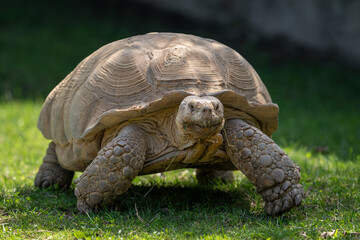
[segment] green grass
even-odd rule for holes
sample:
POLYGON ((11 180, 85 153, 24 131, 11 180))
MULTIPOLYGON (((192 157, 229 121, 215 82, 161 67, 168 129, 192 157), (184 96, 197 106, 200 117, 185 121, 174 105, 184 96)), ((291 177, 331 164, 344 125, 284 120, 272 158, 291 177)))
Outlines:
POLYGON ((263 202, 249 181, 240 173, 236 172, 236 182, 230 185, 202 186, 197 184, 193 170, 180 170, 166 173, 164 179, 156 175, 145 176, 136 178, 131 189, 120 197, 115 207, 87 215, 80 214, 76 208, 76 199, 73 193, 74 185, 67 191, 33 188, 33 181, 49 141, 44 139, 35 126, 44 98, 49 91, 86 56, 104 44, 128 36, 153 31, 175 31, 193 33, 222 40, 222 33, 216 26, 206 29, 187 20, 157 12, 152 9, 139 10, 137 6, 124 8, 113 1, 105 0, 100 7, 91 1, 85 6, 70 1, 49 3, 45 1, 30 2, 15 0, 2 3, 2 9, 6 9, 0 16, 0 67, 0 139, 0 239, 71 239, 75 238, 128 239, 292 239, 320 239, 322 233, 336 230, 334 238, 357 238, 360 231, 360 83, 360 72, 332 60, 310 61, 299 58, 275 63, 268 54, 259 51, 256 45, 229 42, 232 47, 240 51, 255 68, 265 83, 273 99, 280 107, 280 125, 273 138, 301 168, 301 182, 308 194, 302 205, 279 217, 268 217, 263 212, 263 202))

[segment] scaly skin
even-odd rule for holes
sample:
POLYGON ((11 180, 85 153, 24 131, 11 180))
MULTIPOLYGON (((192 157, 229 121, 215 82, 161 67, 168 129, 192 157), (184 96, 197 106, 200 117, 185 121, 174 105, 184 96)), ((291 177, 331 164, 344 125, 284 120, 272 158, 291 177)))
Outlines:
POLYGON ((131 185, 132 180, 136 177, 141 170, 145 160, 146 144, 143 130, 134 125, 128 125, 121 130, 120 133, 101 150, 99 152, 97 156, 80 177, 75 181, 76 185, 75 194, 78 200, 77 206, 79 211, 83 213, 96 209, 104 205, 110 204, 119 195, 127 191, 127 190, 131 185))
POLYGON ((36 176, 34 183, 35 187, 44 188, 56 185, 63 189, 68 188, 71 184, 74 174, 74 172, 66 170, 60 166, 56 155, 55 148, 55 143, 51 142, 48 147, 45 157, 43 159, 43 163, 40 168, 36 176))
POLYGON ((224 138, 226 142, 226 151, 229 157, 235 166, 244 173, 249 180, 255 185, 257 190, 262 196, 265 201, 265 212, 269 215, 277 215, 287 211, 296 206, 300 205, 304 195, 303 187, 299 184, 300 178, 299 167, 295 165, 279 146, 272 140, 258 129, 248 124, 244 121, 239 119, 226 120, 224 131, 224 138))

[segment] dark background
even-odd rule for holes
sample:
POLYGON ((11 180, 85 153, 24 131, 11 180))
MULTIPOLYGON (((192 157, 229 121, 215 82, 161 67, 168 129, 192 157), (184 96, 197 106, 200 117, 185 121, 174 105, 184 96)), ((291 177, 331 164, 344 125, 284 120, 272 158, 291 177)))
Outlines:
MULTIPOLYGON (((215 39, 235 49, 241 54, 259 71, 264 66, 292 61, 302 64, 309 64, 332 65, 331 68, 345 68, 340 70, 345 72, 352 71, 358 72, 355 67, 347 68, 350 63, 337 56, 335 51, 322 51, 294 43, 281 36, 270 38, 254 37, 253 30, 248 28, 244 24, 237 22, 223 24, 215 22, 210 23, 185 17, 179 14, 158 9, 154 4, 138 3, 134 1, 121 1, 109 0, 97 1, 93 0, 87 1, 76 0, 72 1, 27 1, 16 0, 1 2, 0 27, 0 96, 7 98, 44 97, 68 73, 86 56, 103 45, 116 40, 139 34, 151 32, 179 32, 192 34, 215 39)), ((262 77, 265 83, 266 78, 262 77)))
POLYGON ((1 49, 0 94, 7 98, 44 97, 59 82, 85 57, 100 47, 110 42, 135 35, 151 32, 175 32, 190 33, 206 37, 222 39, 221 29, 217 26, 198 23, 178 15, 165 12, 145 4, 137 4, 130 1, 113 1, 109 0, 101 1, 22 1, 16 0, 2 3, 0 18, 1 36, 0 45, 1 49))

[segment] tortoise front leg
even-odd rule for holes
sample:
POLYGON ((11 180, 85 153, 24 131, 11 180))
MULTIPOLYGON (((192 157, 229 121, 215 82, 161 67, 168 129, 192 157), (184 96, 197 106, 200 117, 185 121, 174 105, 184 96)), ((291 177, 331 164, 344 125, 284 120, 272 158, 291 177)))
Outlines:
POLYGON ((258 129, 248 124, 244 121, 239 119, 232 119, 225 122, 224 135, 226 142, 226 151, 233 164, 246 175, 247 178, 255 185, 257 190, 266 202, 265 207, 265 212, 270 215, 277 215, 289 210, 295 206, 300 205, 304 196, 303 187, 299 184, 300 178, 299 167, 295 165, 292 161, 276 143, 258 129))
POLYGON ((147 147, 145 140, 145 134, 143 130, 134 125, 128 125, 121 130, 117 137, 116 137, 103 148, 99 152, 97 156, 90 165, 86 168, 84 172, 75 182, 76 183, 75 194, 78 200, 77 207, 80 212, 87 212, 109 204, 119 195, 127 191, 127 190, 131 185, 132 180, 136 177, 142 168, 145 160, 145 155, 147 147))

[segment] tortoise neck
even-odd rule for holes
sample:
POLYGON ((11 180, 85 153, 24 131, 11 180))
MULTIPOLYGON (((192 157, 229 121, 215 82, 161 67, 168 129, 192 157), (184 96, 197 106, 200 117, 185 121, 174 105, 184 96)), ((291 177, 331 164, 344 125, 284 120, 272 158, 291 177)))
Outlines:
POLYGON ((196 140, 194 139, 189 138, 189 136, 185 135, 183 129, 181 129, 181 125, 178 125, 176 115, 177 117, 177 111, 175 111, 169 118, 169 124, 165 124, 168 125, 170 130, 169 135, 168 133, 169 138, 174 145, 174 146, 180 150, 182 150, 188 147, 193 146, 196 142, 196 140))

